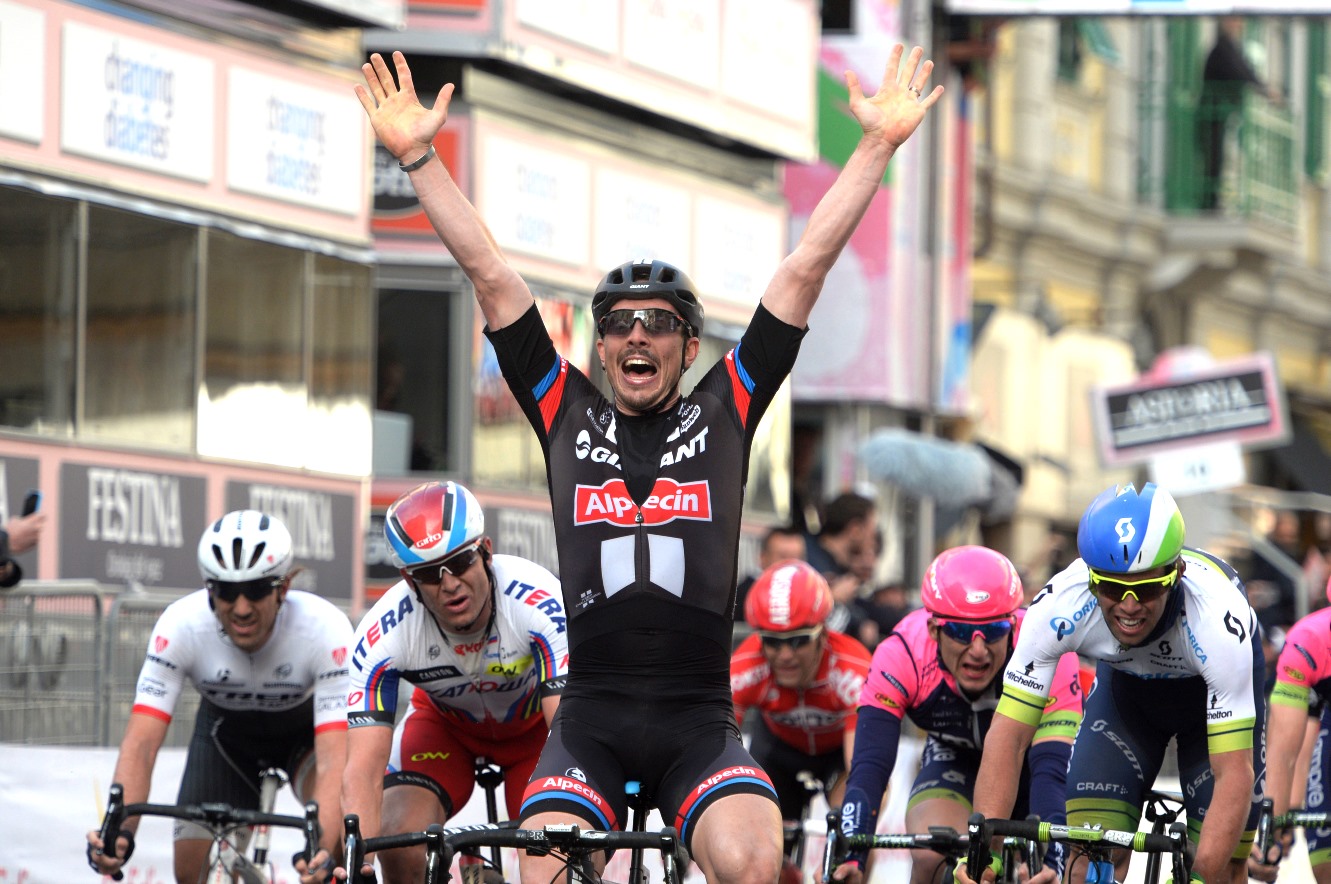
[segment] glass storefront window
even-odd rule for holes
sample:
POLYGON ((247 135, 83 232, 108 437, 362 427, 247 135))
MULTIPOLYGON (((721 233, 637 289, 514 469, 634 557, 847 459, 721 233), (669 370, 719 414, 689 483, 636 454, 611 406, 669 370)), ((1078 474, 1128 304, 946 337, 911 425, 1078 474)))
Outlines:
POLYGON ((306 253, 211 230, 207 234, 207 264, 203 382, 199 389, 197 446, 200 454, 293 467, 303 467, 311 440, 308 434, 307 391, 304 381, 304 321, 306 253))
POLYGON ((449 353, 461 344, 455 333, 452 306, 456 293, 401 289, 381 289, 378 300, 377 380, 375 388, 375 475, 399 475, 409 472, 440 472, 458 470, 450 428, 450 410, 454 408, 451 382, 455 367, 449 353))
POLYGON ((90 205, 88 217, 85 401, 79 437, 188 451, 192 444, 195 359, 197 268, 196 254, 197 228, 164 222, 144 215, 90 205))
POLYGON ((314 256, 312 363, 309 390, 309 433, 321 443, 308 446, 305 467, 335 473, 368 474, 371 468, 372 441, 371 418, 373 339, 373 301, 369 267, 324 256, 314 256))
POLYGON ((0 197, 0 426, 66 436, 73 430, 76 380, 76 337, 79 224, 78 204, 17 189, 5 189, 0 197))

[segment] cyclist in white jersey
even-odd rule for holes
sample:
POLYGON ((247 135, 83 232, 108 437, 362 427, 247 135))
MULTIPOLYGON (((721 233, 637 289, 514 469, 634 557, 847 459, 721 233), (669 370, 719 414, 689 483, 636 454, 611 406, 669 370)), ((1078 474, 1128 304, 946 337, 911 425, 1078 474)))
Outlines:
MULTIPOLYGON (((303 881, 328 880, 340 849, 341 823, 339 784, 345 759, 347 660, 352 630, 348 618, 331 603, 313 594, 288 589, 294 573, 291 535, 280 521, 259 511, 231 511, 204 530, 197 553, 206 588, 168 605, 153 629, 112 781, 122 784, 126 803, 146 802, 157 753, 165 738, 178 699, 188 681, 200 692, 201 700, 177 803, 223 802, 239 808, 258 809, 260 773, 269 766, 285 769, 299 799, 318 801, 323 840, 309 872, 298 862, 303 881)), ((177 823, 173 858, 177 882, 192 884, 200 879, 212 840, 207 831, 191 823, 177 823)), ((122 839, 113 857, 94 830, 88 834, 90 863, 102 874, 116 873, 128 858, 137 817, 124 823, 132 838, 122 839)))
MULTIPOLYGON (((397 500, 386 512, 385 531, 392 556, 403 576, 364 617, 354 635, 348 705, 349 749, 343 789, 345 811, 359 814, 364 837, 421 830, 436 822, 441 824, 465 805, 474 787, 474 760, 482 755, 502 768, 509 818, 517 818, 522 795, 545 741, 568 667, 566 623, 559 581, 546 569, 520 557, 492 554, 480 505, 470 491, 458 483, 424 483, 397 500), (407 713, 394 729, 400 681, 416 685, 407 713)), ((421 881, 425 854, 423 849, 387 851, 378 858, 387 883, 421 881)))
MULTIPOLYGON (((1261 796, 1264 665, 1255 617, 1234 570, 1215 556, 1183 547, 1184 527, 1177 505, 1167 491, 1148 482, 1139 493, 1133 485, 1116 486, 1098 496, 1083 515, 1078 534, 1080 558, 1058 575, 1034 599, 1004 678, 1004 692, 987 739, 975 792, 975 811, 1001 819, 1010 813, 1020 757, 1033 735, 1060 655, 1073 650, 1097 662, 1096 683, 1088 697, 1067 775, 1069 825, 1100 824, 1107 828, 1136 830, 1146 792, 1152 788, 1171 737, 1176 741, 1191 838, 1198 844, 1192 871, 1208 884, 1244 881, 1261 796)), ((1128 852, 1118 856, 1118 880, 1125 880, 1128 852)), ((970 884, 965 870, 956 879, 970 884)))

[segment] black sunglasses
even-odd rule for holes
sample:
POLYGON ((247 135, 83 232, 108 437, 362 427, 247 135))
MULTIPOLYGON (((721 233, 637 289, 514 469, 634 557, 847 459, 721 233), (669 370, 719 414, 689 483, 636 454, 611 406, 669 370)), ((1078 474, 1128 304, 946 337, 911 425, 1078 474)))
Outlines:
POLYGON ((217 599, 225 603, 234 603, 242 595, 251 602, 260 602, 281 587, 285 579, 280 577, 273 578, 269 577, 242 582, 228 582, 213 580, 206 580, 207 590, 217 599))
POLYGON ((763 647, 769 650, 778 651, 783 648, 789 648, 795 650, 805 647, 818 638, 822 632, 820 628, 801 632, 783 633, 772 633, 768 632, 760 633, 761 642, 763 647))
POLYGON ((598 333, 602 336, 608 335, 619 336, 628 335, 636 322, 641 322, 645 331, 652 336, 674 334, 685 328, 689 328, 688 323, 676 314, 666 308, 646 308, 642 309, 620 309, 611 311, 603 316, 598 323, 598 333))
POLYGON ((416 584, 437 585, 442 583, 444 574, 458 579, 475 564, 480 555, 479 546, 474 544, 442 561, 417 568, 408 572, 410 579, 416 584))

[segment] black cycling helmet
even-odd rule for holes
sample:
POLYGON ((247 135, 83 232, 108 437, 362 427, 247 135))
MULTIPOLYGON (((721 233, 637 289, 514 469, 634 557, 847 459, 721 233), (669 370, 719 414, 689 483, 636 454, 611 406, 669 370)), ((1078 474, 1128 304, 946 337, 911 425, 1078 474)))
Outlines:
POLYGON ((645 300, 659 297, 668 301, 688 324, 694 337, 701 337, 704 323, 704 310, 697 297, 697 288, 685 274, 671 264, 658 260, 639 259, 622 265, 612 270, 600 281, 592 300, 592 316, 598 327, 601 319, 618 302, 624 300, 645 300))

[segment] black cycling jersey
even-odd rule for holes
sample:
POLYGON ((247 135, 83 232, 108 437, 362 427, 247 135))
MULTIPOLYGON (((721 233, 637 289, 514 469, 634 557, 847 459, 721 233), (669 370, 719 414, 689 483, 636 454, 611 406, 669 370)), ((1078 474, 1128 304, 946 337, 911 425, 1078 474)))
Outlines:
POLYGON ((488 334, 507 381, 541 441, 547 463, 562 581, 569 620, 571 680, 581 671, 650 676, 720 674, 719 684, 727 691, 739 527, 749 451, 756 426, 793 364, 804 332, 779 321, 760 305, 740 343, 705 374, 694 390, 662 418, 644 420, 621 415, 582 372, 558 355, 535 306, 510 326, 488 334), (637 455, 655 432, 664 437, 649 495, 631 496, 623 468, 626 433, 631 433, 637 455), (706 642, 680 641, 680 633, 706 642))
POLYGON ((750 793, 777 800, 770 781, 742 747, 731 701, 729 671, 737 550, 748 454, 756 425, 794 363, 803 331, 781 322, 760 306, 739 344, 705 374, 695 389, 663 417, 623 417, 583 374, 558 355, 535 307, 513 324, 489 335, 509 385, 538 435, 545 452, 568 623, 570 663, 568 680, 548 739, 523 800, 523 818, 549 810, 584 817, 596 828, 615 827, 623 817, 625 779, 637 779, 689 845, 696 822, 713 802, 729 794, 750 793), (650 456, 653 437, 665 439, 650 456))

